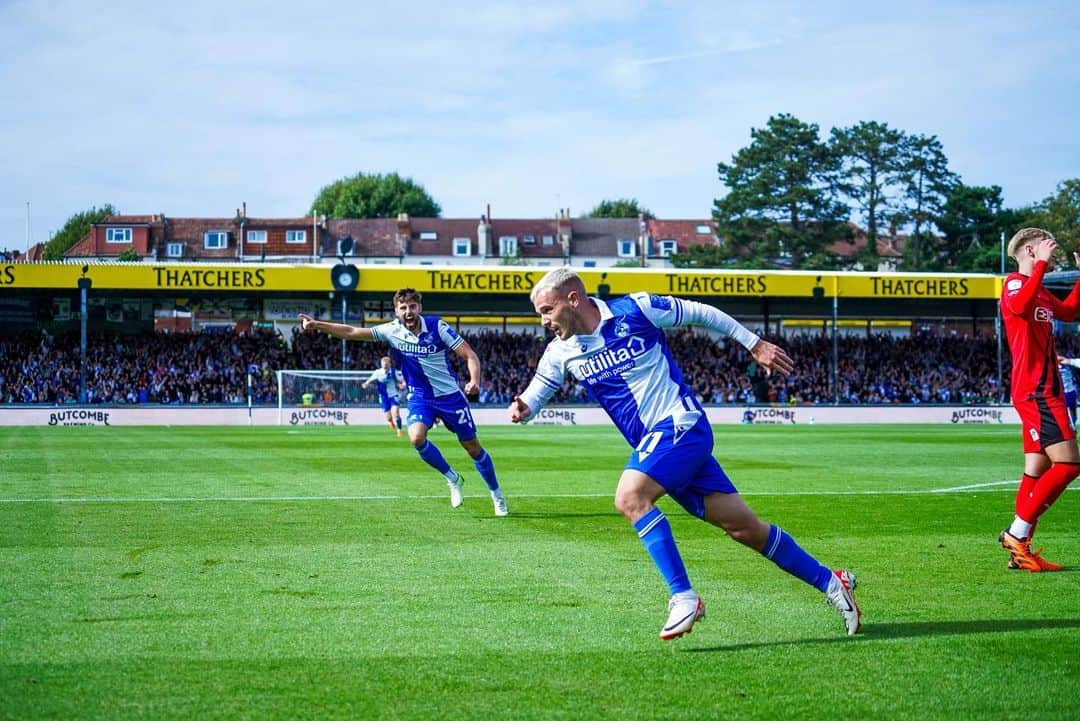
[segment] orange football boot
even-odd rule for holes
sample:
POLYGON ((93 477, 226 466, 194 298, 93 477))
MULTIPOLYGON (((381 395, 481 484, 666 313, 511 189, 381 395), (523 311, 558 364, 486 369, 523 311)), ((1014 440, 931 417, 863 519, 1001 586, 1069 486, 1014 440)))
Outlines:
POLYGON ((1047 561, 1041 557, 1042 549, 1036 552, 1032 552, 1029 541, 1016 538, 1006 530, 999 535, 999 542, 1010 554, 1010 559, 1007 568, 1023 570, 1034 573, 1048 571, 1060 571, 1063 566, 1047 561))

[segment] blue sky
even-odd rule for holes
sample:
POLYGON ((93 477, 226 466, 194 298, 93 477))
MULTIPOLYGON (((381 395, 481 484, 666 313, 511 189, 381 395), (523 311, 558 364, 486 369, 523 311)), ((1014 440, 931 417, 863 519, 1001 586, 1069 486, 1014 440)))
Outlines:
POLYGON ((495 217, 548 217, 564 206, 577 216, 604 198, 635 197, 662 218, 704 218, 722 190, 715 163, 728 160, 772 114, 786 112, 827 129, 869 119, 940 138, 953 169, 969 184, 1001 184, 1009 206, 1038 201, 1080 170, 1080 5, 1063 2, 908 2, 870 9, 865 2, 656 3, 608 0, 487 3, 308 3, 132 2, 0 2, 0 248, 25 248, 28 200, 34 241, 45 240, 75 212, 111 201, 123 213, 229 217, 244 200, 252 217, 290 217, 304 214, 321 186, 354 172, 400 172, 423 184, 449 217, 478 217, 489 202, 495 217))

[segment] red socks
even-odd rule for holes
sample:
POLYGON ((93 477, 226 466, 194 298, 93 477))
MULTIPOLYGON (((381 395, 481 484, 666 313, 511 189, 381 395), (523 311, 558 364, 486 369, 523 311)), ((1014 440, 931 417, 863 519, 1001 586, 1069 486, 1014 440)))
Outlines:
POLYGON ((1052 464, 1050 469, 1036 479, 1025 474, 1022 479, 1016 501, 1016 515, 1033 525, 1038 519, 1058 498, 1080 473, 1080 464, 1061 462, 1052 464))

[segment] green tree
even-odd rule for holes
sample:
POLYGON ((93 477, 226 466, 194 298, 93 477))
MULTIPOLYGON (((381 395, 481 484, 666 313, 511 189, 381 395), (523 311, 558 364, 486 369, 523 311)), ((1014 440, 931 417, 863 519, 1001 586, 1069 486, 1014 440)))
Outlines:
POLYGON ((961 183, 955 186, 946 198, 942 214, 937 223, 943 234, 935 253, 926 260, 930 269, 966 272, 978 272, 999 273, 1001 268, 1001 250, 1002 236, 1006 240, 1017 230, 1032 223, 1036 210, 1030 207, 1005 209, 999 186, 968 186, 961 183))
POLYGON ((1064 181, 1058 185, 1055 193, 1042 201, 1036 208, 1029 219, 1032 226, 1044 228, 1054 234, 1061 247, 1070 253, 1080 250, 1080 178, 1072 178, 1064 181))
POLYGON ((121 262, 137 262, 141 261, 141 257, 133 248, 129 247, 124 249, 118 254, 116 259, 121 262))
POLYGON ((948 169, 948 162, 937 136, 914 135, 906 138, 901 150, 902 176, 904 184, 904 190, 897 216, 901 222, 910 223, 913 231, 904 251, 904 267, 914 270, 921 270, 923 262, 923 245, 931 228, 944 213, 946 200, 959 182, 959 177, 948 169))
POLYGON ((837 179, 837 189, 850 198, 867 224, 866 266, 873 268, 877 267, 877 242, 879 235, 879 224, 886 224, 896 213, 895 197, 899 195, 903 180, 902 150, 905 140, 904 133, 878 121, 862 121, 848 128, 835 128, 831 130, 830 144, 840 163, 837 179))
POLYGON ((634 198, 621 198, 612 200, 603 200, 587 213, 586 217, 591 218, 638 218, 641 214, 647 219, 655 218, 654 214, 646 208, 640 205, 639 201, 634 198))
POLYGON ((359 173, 353 176, 340 179, 322 188, 313 202, 309 212, 333 218, 393 218, 402 213, 415 217, 439 217, 442 208, 427 194, 423 187, 409 178, 403 178, 396 173, 383 174, 369 174, 359 173))
POLYGON ((112 205, 107 203, 100 208, 92 207, 88 210, 77 213, 71 216, 60 230, 45 244, 44 255, 44 260, 59 260, 63 258, 65 253, 85 236, 90 230, 92 224, 103 222, 107 216, 116 215, 116 210, 112 205))
POLYGON ((728 194, 714 202, 714 216, 720 241, 720 256, 729 259, 725 264, 735 267, 789 266, 798 268, 827 263, 826 246, 851 234, 847 224, 848 210, 836 197, 832 183, 839 166, 836 155, 820 139, 818 125, 805 123, 787 113, 769 118, 765 128, 751 130, 751 144, 737 151, 730 164, 718 163, 719 180, 729 189, 728 194))

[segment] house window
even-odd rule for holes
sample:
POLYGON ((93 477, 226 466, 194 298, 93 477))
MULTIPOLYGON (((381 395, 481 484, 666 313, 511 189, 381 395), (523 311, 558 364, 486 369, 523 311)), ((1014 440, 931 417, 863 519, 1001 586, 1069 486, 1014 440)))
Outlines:
POLYGON ((456 256, 467 256, 471 255, 471 239, 468 237, 458 237, 453 239, 453 254, 456 256))
POLYGON ((288 230, 285 235, 286 243, 306 243, 306 230, 288 230))
POLYGON ((636 254, 636 240, 623 238, 618 240, 618 253, 619 257, 634 257, 636 254))
POLYGON ((554 244, 554 235, 542 235, 542 245, 546 247, 553 246, 554 244))
POLYGON ((523 245, 535 245, 535 235, 523 235, 523 245))
POLYGON ((695 230, 697 234, 702 235, 708 235, 712 234, 712 230, 710 226, 706 224, 698 224, 695 230))
POLYGON ((500 254, 502 256, 513 256, 517 255, 518 249, 517 240, 517 236, 500 236, 499 240, 500 254))
POLYGON ((113 228, 111 227, 106 229, 106 241, 109 243, 130 243, 132 240, 132 228, 113 228))
POLYGON ((677 252, 677 242, 672 239, 666 239, 659 241, 659 254, 661 257, 665 257, 677 252))
POLYGON ((420 231, 419 234, 419 240, 428 240, 432 241, 437 240, 438 236, 437 231, 420 231))
POLYGON ((267 242, 267 230, 249 230, 247 233, 247 243, 255 243, 262 244, 267 242))
POLYGON ((167 244, 166 255, 170 258, 179 258, 184 256, 185 243, 171 242, 167 244))
POLYGON ((224 249, 228 247, 228 231, 209 231, 204 234, 204 249, 224 249))

